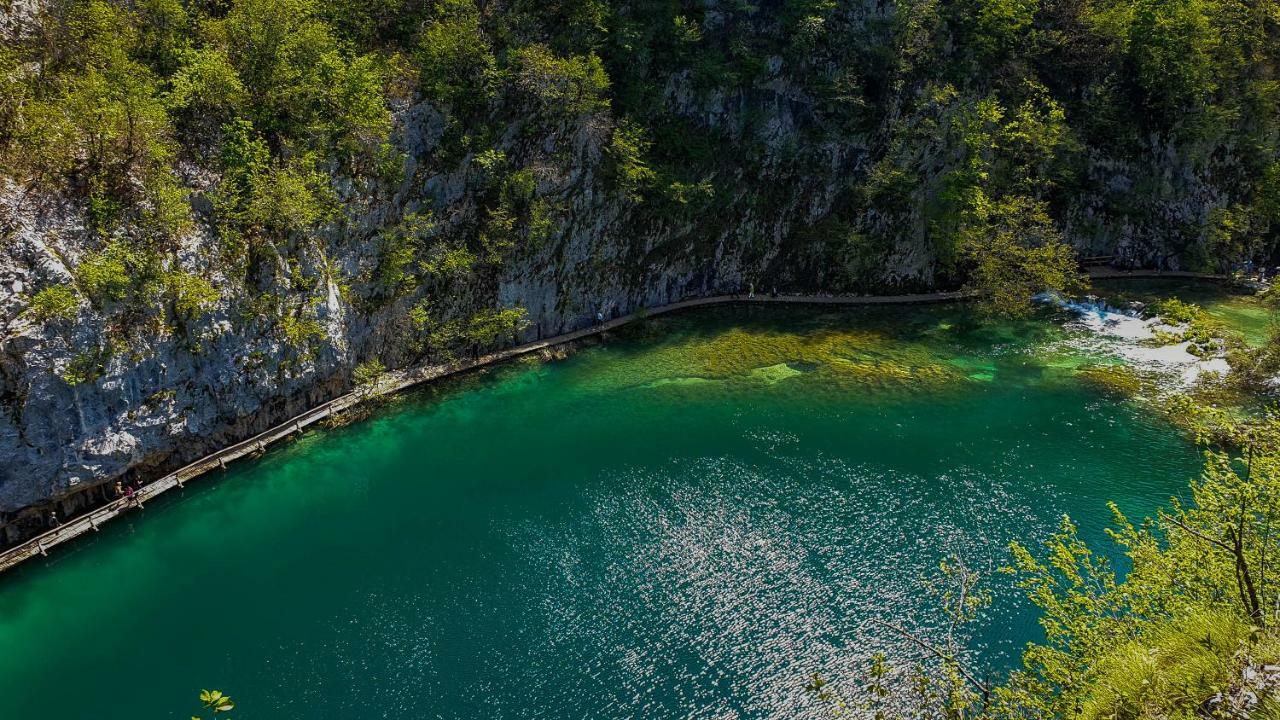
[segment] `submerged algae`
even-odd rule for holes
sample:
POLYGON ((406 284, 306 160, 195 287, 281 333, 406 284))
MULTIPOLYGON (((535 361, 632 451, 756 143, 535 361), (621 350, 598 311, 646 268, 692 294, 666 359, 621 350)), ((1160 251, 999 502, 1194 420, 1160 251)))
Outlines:
MULTIPOLYGON (((650 388, 714 387, 714 383, 775 385, 800 376, 839 392, 934 392, 970 381, 969 373, 949 363, 935 342, 931 345, 927 336, 912 342, 884 331, 854 328, 826 329, 810 332, 798 332, 748 326, 731 328, 706 336, 681 337, 677 328, 676 338, 638 359, 620 362, 612 378, 615 383, 650 388)), ((986 362, 979 366, 990 369, 986 362)))
MULTIPOLYGON (((631 343, 619 332, 561 362, 509 364, 435 384, 378 409, 369 422, 323 431, 156 502, 132 522, 105 528, 75 552, 23 568, 0 598, 0 645, 41 650, 0 658, 0 690, 13 717, 162 717, 204 682, 231 690, 242 704, 275 718, 423 717, 691 717, 828 717, 803 690, 813 672, 855 679, 878 650, 904 668, 923 659, 917 647, 867 621, 893 613, 921 618, 920 633, 935 637, 920 583, 951 552, 991 569, 1005 563, 1008 541, 1041 539, 1068 513, 1090 540, 1100 541, 1110 499, 1135 516, 1149 512, 1200 467, 1195 453, 1168 426, 1123 403, 1111 403, 1044 362, 1070 352, 1063 331, 1046 322, 1002 328, 973 323, 962 307, 834 313, 728 310, 672 317, 639 332, 656 340, 631 343), (113 667, 147 667, 152 691, 102 698, 119 689, 113 667), (936 364, 947 382, 935 393, 926 379, 936 364), (82 692, 59 692, 70 673, 82 692)), ((1037 631, 1034 615, 1006 576, 994 575, 995 600, 976 646, 992 668, 1004 667, 1037 631)))

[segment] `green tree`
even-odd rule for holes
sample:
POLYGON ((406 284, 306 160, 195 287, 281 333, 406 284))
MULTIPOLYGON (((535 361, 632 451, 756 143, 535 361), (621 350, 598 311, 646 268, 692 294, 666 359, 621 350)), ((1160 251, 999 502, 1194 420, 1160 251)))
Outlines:
POLYGON ((1271 418, 1236 429, 1242 449, 1234 455, 1222 450, 1208 451, 1202 477, 1191 485, 1191 503, 1176 503, 1153 519, 1136 526, 1112 506, 1116 526, 1110 533, 1132 565, 1123 581, 1106 557, 1096 554, 1079 539, 1076 526, 1067 520, 1047 544, 1044 561, 1020 544, 1012 546, 1019 581, 1042 612, 1046 643, 1029 646, 1024 657, 1025 669, 1015 674, 999 694, 997 714, 1014 717, 1148 718, 1197 716, 1219 693, 1240 681, 1243 666, 1280 660, 1280 642, 1275 634, 1280 587, 1266 573, 1267 558, 1280 550, 1274 528, 1280 519, 1280 422, 1271 418))
POLYGON ((483 310, 474 314, 468 319, 463 338, 482 348, 491 347, 501 339, 513 336, 528 325, 527 312, 524 308, 517 307, 495 310, 483 310))
POLYGON ((191 318, 214 306, 220 298, 218 291, 209 281, 196 275, 179 270, 173 270, 163 274, 163 284, 165 295, 172 304, 175 314, 185 318, 191 318))
POLYGON ((1004 61, 1026 39, 1039 5, 1039 0, 961 0, 954 5, 953 16, 961 29, 963 41, 970 47, 977 61, 987 63, 1004 61))
POLYGON ((479 10, 471 0, 446 0, 435 7, 431 21, 424 26, 418 39, 416 57, 421 67, 421 86, 426 96, 442 104, 452 105, 464 114, 479 110, 489 103, 496 78, 496 61, 490 44, 481 27, 479 10))
POLYGON ((1083 287, 1083 282, 1077 270, 1074 250, 1064 243, 1044 204, 1022 196, 1010 196, 994 203, 983 203, 972 211, 973 219, 961 228, 961 249, 968 266, 968 287, 979 295, 979 301, 993 316, 1020 317, 1030 314, 1032 296, 1045 291, 1073 291, 1083 287))
POLYGON ((1148 105, 1166 123, 1173 123, 1184 113, 1201 105, 1216 88, 1215 68, 1212 59, 1212 48, 1217 41, 1206 17, 1203 0, 1136 0, 1128 38, 1129 53, 1136 70, 1136 77, 1148 105))
POLYGON ((382 377, 386 372, 386 368, 379 359, 375 358, 368 361, 358 364, 352 373, 352 380, 358 388, 368 389, 382 377))

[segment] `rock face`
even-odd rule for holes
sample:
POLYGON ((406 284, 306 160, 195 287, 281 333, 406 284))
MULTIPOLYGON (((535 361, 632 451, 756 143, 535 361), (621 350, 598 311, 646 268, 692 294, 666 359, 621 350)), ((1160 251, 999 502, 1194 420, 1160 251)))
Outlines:
MULTIPOLYGON (((72 281, 71 268, 104 242, 87 231, 85 204, 59 197, 35 197, 13 184, 0 190, 0 521, 2 537, 11 541, 32 532, 55 503, 66 513, 100 499, 113 479, 168 470, 348 390, 355 365, 375 359, 392 368, 428 359, 411 311, 426 297, 436 326, 484 309, 523 306, 529 324, 507 343, 579 329, 599 312, 612 315, 695 296, 774 287, 789 291, 911 291, 945 284, 919 196, 911 209, 890 213, 860 202, 855 191, 887 149, 891 127, 911 126, 897 98, 881 103, 882 116, 867 129, 834 130, 782 57, 767 57, 764 74, 743 90, 699 88, 688 72, 673 72, 660 91, 663 110, 689 130, 676 141, 703 144, 709 156, 695 174, 705 179, 642 202, 617 186, 608 149, 615 121, 606 113, 530 126, 520 112, 511 113, 493 145, 508 165, 532 171, 535 195, 552 208, 546 237, 507 249, 501 262, 462 281, 428 281, 409 296, 387 298, 375 289, 382 234, 412 213, 431 212, 435 238, 472 232, 486 219, 483 197, 492 190, 488 172, 475 151, 447 151, 446 119, 427 102, 398 109, 394 141, 405 154, 403 180, 397 185, 350 182, 336 171, 331 182, 344 211, 251 290, 213 261, 218 241, 207 221, 208 200, 200 194, 216 181, 189 167, 194 206, 204 223, 182 242, 181 269, 210 280, 222 295, 213 310, 167 324, 124 322, 114 308, 81 303, 72 319, 36 323, 27 311, 33 289, 72 281), (846 239, 852 231, 877 233, 889 241, 854 277, 846 239), (263 308, 262 297, 273 297, 275 315, 306 313, 319 327, 300 347, 263 308)), ((1227 205, 1228 195, 1212 182, 1232 160, 1229 152, 1214 154, 1215 167, 1180 160, 1176 150, 1155 144, 1144 154, 1121 161, 1087 153, 1082 188, 1059 215, 1068 240, 1087 253, 1122 254, 1137 264, 1176 266, 1211 210, 1227 205)), ((882 21, 891 10, 871 1, 851 8, 858 22, 882 21)), ((926 148, 912 161, 923 176, 942 173, 945 163, 926 148)))

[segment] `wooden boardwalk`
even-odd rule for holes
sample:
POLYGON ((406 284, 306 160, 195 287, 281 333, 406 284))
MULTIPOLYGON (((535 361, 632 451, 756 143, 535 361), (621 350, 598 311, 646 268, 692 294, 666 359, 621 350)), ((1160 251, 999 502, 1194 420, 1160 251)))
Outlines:
MULTIPOLYGON (((257 452, 326 418, 349 409, 371 398, 393 394, 416 385, 600 334, 638 320, 689 308, 734 303, 754 304, 871 305, 922 304, 949 302, 970 298, 972 294, 964 292, 941 292, 937 293, 887 296, 756 295, 753 299, 743 295, 722 295, 686 300, 629 314, 583 329, 485 355, 477 359, 446 364, 426 365, 387 373, 369 387, 360 388, 304 412, 257 435, 219 450, 142 487, 136 495, 136 501, 142 503, 215 469, 224 468, 232 461, 257 452)), ((53 548, 88 532, 95 532, 104 523, 133 508, 122 498, 66 522, 0 554, 0 574, 35 556, 45 556, 53 548)), ((1088 275, 1095 280, 1134 278, 1171 278, 1227 281, 1230 276, 1180 271, 1128 271, 1107 267, 1089 267, 1088 275)))
MULTIPOLYGON (((867 305, 920 304, 951 302, 972 297, 963 291, 925 294, 888 296, 768 296, 722 295, 687 300, 629 314, 583 329, 485 355, 473 360, 423 366, 386 373, 369 387, 359 388, 293 417, 257 435, 217 451, 143 486, 136 494, 136 502, 143 503, 215 469, 225 468, 232 461, 257 452, 318 422, 375 397, 394 394, 412 386, 572 342, 609 331, 638 320, 689 308, 734 303, 754 304, 867 305)), ((0 574, 33 557, 47 555, 50 550, 83 534, 97 531, 100 526, 118 516, 134 509, 127 499, 119 499, 68 521, 0 554, 0 574)))
POLYGON ((1231 276, 1224 274, 1215 274, 1186 271, 1125 270, 1107 266, 1087 267, 1087 273, 1091 279, 1098 280, 1134 278, 1132 279, 1154 279, 1158 278, 1177 279, 1191 279, 1224 282, 1231 280, 1231 276))

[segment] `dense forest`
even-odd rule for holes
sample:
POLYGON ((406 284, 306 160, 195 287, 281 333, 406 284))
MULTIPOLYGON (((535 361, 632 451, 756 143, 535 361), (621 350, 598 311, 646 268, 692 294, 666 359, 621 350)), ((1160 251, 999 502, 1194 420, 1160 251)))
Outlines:
MULTIPOLYGON (((6 0, 0 8, 0 316, 3 323, 0 527, 9 540, 26 535, 53 502, 72 510, 100 499, 105 483, 124 474, 172 467, 227 439, 241 437, 379 371, 577 328, 593 317, 699 295, 775 286, 783 291, 894 292, 967 286, 984 292, 994 313, 1023 314, 1034 292, 1075 287, 1078 255, 1105 255, 1126 266, 1225 272, 1245 263, 1274 264, 1280 225, 1280 4, 1269 0, 645 0, 6 0)), ((930 711, 953 717, 1230 717, 1247 704, 1240 680, 1280 659, 1272 522, 1280 519, 1280 442, 1274 420, 1237 427, 1221 418, 1194 502, 1140 525, 1119 517, 1115 536, 1133 562, 1127 580, 1080 544, 1068 522, 1048 550, 1015 548, 1016 572, 1044 613, 1048 644, 1028 649, 1025 670, 997 688, 967 674, 958 652, 939 651, 940 668, 919 691, 930 711)), ((813 686, 839 712, 878 712, 846 705, 819 678, 813 686)), ((962 622, 982 596, 960 593, 948 607, 962 622)), ((1277 353, 1252 358, 1274 371, 1277 353)))
MULTIPOLYGON (((493 274, 505 259, 551 241, 576 209, 566 197, 583 160, 608 181, 599 188, 624 200, 632 227, 676 226, 686 243, 715 237, 749 208, 794 216, 794 253, 822 256, 818 266, 785 251, 754 280, 871 290, 895 283, 952 284, 1031 274, 1031 284, 1061 285, 1063 277, 1033 277, 1063 267, 1062 242, 1149 266, 1218 270, 1271 255, 1280 196, 1277 155, 1276 8, 1265 2, 977 0, 865 4, 815 0, 768 3, 528 2, 149 1, 10 3, 0 123, 0 156, 14 206, 58 200, 82 207, 87 250, 68 264, 74 283, 36 283, 26 294, 34 321, 68 321, 86 301, 107 321, 182 326, 225 296, 257 315, 275 315, 283 338, 303 347, 325 331, 288 297, 331 279, 353 305, 368 310, 406 296, 426 342, 444 348, 459 335, 491 336, 489 316, 450 326, 431 316, 433 295, 459 279, 493 274), (375 237, 376 257, 366 268, 332 267, 326 235, 340 235, 375 195, 463 167, 465 204, 436 187, 375 237), (753 182, 777 172, 824 174, 824 164, 839 169, 823 207, 793 208, 776 189, 753 182), (396 141, 396 117, 424 104, 441 115, 430 149, 396 141), (905 246, 923 258, 906 273, 885 271, 905 246), (599 153, 575 153, 568 129, 582 126, 599 153), (825 269, 809 280, 785 269, 786 262, 825 269), (759 110, 765 102, 793 104, 785 118, 759 110), (724 122, 704 116, 717 105, 724 122)), ((765 255, 767 237, 741 236, 741 253, 765 255)), ((94 373, 93 362, 82 358, 76 376, 94 373)))

